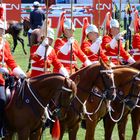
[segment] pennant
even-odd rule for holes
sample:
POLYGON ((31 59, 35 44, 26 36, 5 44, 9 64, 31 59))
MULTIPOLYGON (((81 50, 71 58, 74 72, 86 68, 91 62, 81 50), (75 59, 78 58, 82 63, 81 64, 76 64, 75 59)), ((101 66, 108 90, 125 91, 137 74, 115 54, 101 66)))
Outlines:
POLYGON ((57 30, 57 37, 59 37, 63 34, 64 28, 64 24, 65 16, 64 16, 66 12, 65 11, 61 13, 58 23, 57 30))
POLYGON ((84 41, 86 37, 86 32, 85 34, 86 29, 89 24, 88 19, 86 16, 83 20, 82 34, 81 41, 80 42, 80 46, 82 46, 82 44, 84 41))
POLYGON ((52 134, 51 132, 52 136, 52 139, 55 140, 59 140, 60 136, 60 123, 58 119, 56 117, 55 123, 54 121, 54 125, 52 129, 52 134))
POLYGON ((110 12, 107 12, 102 26, 103 30, 103 35, 108 34, 110 31, 110 22, 112 18, 110 12))

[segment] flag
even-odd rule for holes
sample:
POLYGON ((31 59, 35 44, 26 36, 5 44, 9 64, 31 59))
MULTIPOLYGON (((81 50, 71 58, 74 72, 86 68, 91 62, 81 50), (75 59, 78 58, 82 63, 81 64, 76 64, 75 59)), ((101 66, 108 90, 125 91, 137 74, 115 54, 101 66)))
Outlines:
POLYGON ((54 123, 54 125, 52 129, 52 134, 51 132, 52 136, 52 139, 55 140, 59 140, 60 136, 60 123, 58 119, 57 117, 54 123))

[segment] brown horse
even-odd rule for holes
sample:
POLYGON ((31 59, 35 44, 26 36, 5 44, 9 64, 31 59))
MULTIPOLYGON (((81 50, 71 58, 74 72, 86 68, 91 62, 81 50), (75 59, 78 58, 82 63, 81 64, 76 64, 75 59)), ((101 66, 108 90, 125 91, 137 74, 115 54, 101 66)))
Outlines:
POLYGON ((114 99, 115 97, 115 91, 114 82, 111 72, 112 72, 110 68, 108 66, 101 62, 101 64, 92 65, 82 69, 71 75, 71 79, 75 79, 75 78, 78 74, 80 77, 80 81, 77 87, 77 95, 71 103, 70 107, 65 109, 63 108, 61 111, 63 118, 62 116, 60 121, 61 127, 61 136, 60 140, 62 140, 64 133, 67 129, 69 136, 69 140, 76 140, 76 135, 79 127, 79 123, 84 113, 88 114, 86 110, 85 104, 90 95, 92 91, 93 86, 97 86, 102 92, 104 91, 112 97, 109 98, 114 99), (103 70, 105 71, 102 71, 103 70))
POLYGON ((10 104, 6 109, 5 111, 6 121, 7 127, 9 131, 9 135, 3 140, 11 140, 14 132, 17 132, 18 136, 18 140, 28 140, 30 137, 30 140, 40 140, 40 135, 42 124, 42 117, 44 113, 44 110, 46 106, 52 98, 52 97, 57 96, 58 101, 58 105, 64 101, 61 98, 62 96, 65 97, 65 102, 66 100, 69 104, 69 100, 75 96, 77 91, 77 87, 75 83, 71 80, 59 74, 47 74, 49 75, 44 75, 29 79, 25 80, 21 86, 22 90, 18 89, 18 86, 16 87, 14 96, 10 104))
POLYGON ((14 46, 12 50, 13 54, 15 50, 17 45, 17 41, 19 41, 22 45, 22 47, 24 54, 28 54, 27 53, 24 47, 24 41, 20 36, 20 34, 22 30, 22 23, 20 23, 13 21, 9 21, 8 24, 8 30, 7 28, 6 33, 12 34, 11 35, 13 39, 13 42, 14 46))
POLYGON ((118 127, 119 135, 120 140, 124 140, 125 139, 123 133, 125 129, 125 127, 121 127, 124 125, 125 126, 127 120, 127 116, 131 110, 129 109, 134 109, 134 108, 138 102, 140 87, 140 75, 138 70, 130 68, 122 67, 123 68, 118 68, 114 69, 114 75, 118 77, 117 80, 115 77, 115 83, 117 87, 118 92, 116 100, 112 102, 111 106, 113 107, 114 112, 112 113, 108 113, 104 118, 105 137, 105 140, 111 140, 111 137, 113 129, 115 125, 115 123, 118 123, 118 127), (123 121, 125 123, 121 125, 120 125, 123 121), (122 76, 119 78, 118 74, 122 76), (130 108, 128 108, 124 106, 128 106, 130 108), (123 81, 122 79, 123 76, 123 81), (128 72, 127 70, 128 68, 128 72))
MULTIPOLYGON (((140 125, 140 108, 137 107, 133 109, 131 113, 132 126, 133 134, 131 140, 137 140, 137 136, 140 125)), ((125 131, 128 118, 128 114, 127 113, 124 117, 123 115, 123 121, 120 121, 118 124, 119 139, 121 140, 125 140, 125 131)), ((140 70, 140 61, 137 61, 137 62, 131 65, 127 66, 124 67, 132 67, 137 69, 140 70)), ((140 106, 140 100, 139 98, 138 106, 140 106)))

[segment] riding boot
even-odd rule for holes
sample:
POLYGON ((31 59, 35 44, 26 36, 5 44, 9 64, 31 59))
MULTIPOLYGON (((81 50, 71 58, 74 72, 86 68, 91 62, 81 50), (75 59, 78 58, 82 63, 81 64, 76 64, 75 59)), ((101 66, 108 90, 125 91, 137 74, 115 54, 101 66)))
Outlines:
POLYGON ((0 101, 0 137, 3 138, 4 138, 6 134, 6 130, 4 126, 4 112, 5 102, 1 100, 0 101))

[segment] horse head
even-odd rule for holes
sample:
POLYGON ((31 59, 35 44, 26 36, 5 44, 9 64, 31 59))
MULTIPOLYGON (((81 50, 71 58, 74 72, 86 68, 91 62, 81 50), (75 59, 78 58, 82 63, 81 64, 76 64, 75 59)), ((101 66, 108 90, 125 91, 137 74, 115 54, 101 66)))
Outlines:
POLYGON ((115 69, 114 67, 115 83, 115 84, 117 88, 118 93, 117 94, 118 99, 122 101, 121 102, 125 104, 130 110, 134 109, 137 104, 140 97, 140 72, 137 70, 132 68, 128 68, 124 67, 125 68, 117 68, 115 69))
MULTIPOLYGON (((96 86, 101 89, 105 89, 101 91, 105 92, 104 93, 106 99, 110 100, 114 100, 116 96, 116 89, 114 79, 114 75, 113 71, 107 64, 102 61, 102 59, 100 59, 100 64, 101 64, 99 68, 100 68, 99 71, 99 76, 102 80, 99 81, 101 82, 96 82, 96 86)), ((96 81, 98 78, 97 76, 97 78, 96 81)))
POLYGON ((26 36, 27 36, 28 32, 28 31, 30 28, 30 22, 29 17, 28 19, 27 17, 23 19, 23 35, 26 36))

